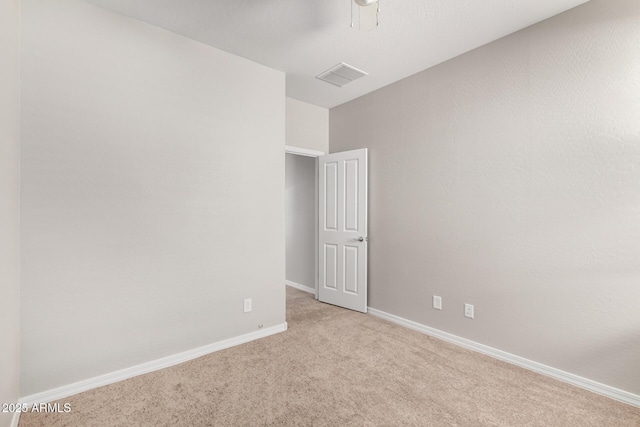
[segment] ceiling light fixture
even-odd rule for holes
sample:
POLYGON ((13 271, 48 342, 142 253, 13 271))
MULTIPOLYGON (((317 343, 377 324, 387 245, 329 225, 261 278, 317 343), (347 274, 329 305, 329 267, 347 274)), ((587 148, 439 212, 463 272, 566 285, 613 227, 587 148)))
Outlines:
POLYGON ((351 27, 353 28, 357 27, 360 31, 370 31, 376 28, 379 24, 378 17, 380 9, 379 4, 380 0, 351 0, 351 27), (354 6, 356 10, 354 11, 354 6))

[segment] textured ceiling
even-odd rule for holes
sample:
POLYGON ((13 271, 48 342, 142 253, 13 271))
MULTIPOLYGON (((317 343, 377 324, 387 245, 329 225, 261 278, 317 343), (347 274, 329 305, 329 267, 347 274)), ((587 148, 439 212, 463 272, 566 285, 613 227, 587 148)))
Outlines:
POLYGON ((381 0, 380 27, 370 32, 363 32, 350 28, 350 0, 85 0, 92 3, 249 59, 286 73, 287 96, 328 108, 336 106, 547 18, 588 1, 586 0, 381 0), (340 62, 345 62, 369 73, 369 75, 341 88, 315 79, 317 75, 340 62))

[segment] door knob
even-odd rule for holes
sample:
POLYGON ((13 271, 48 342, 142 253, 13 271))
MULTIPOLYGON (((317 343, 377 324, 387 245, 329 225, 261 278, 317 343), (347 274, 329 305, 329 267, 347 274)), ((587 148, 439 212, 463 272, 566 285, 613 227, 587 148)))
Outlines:
POLYGON ((365 240, 364 237, 361 236, 356 239, 356 240, 360 242, 363 242, 365 240))

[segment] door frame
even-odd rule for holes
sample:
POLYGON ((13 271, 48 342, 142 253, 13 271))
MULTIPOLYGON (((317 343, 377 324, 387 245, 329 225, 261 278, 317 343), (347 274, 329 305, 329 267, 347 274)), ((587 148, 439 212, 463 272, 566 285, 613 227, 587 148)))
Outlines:
POLYGON ((314 203, 315 207, 314 212, 314 221, 315 227, 314 240, 314 291, 315 299, 318 300, 318 287, 319 277, 318 254, 319 229, 318 224, 319 219, 318 216, 318 157, 325 155, 326 153, 322 151, 315 150, 292 146, 285 145, 285 154, 291 154, 315 158, 314 187, 315 194, 314 197, 315 202, 314 203))

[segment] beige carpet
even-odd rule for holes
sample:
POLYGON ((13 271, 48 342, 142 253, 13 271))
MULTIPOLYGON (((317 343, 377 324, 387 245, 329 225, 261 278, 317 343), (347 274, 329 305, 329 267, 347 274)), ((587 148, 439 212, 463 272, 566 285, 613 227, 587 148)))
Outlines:
POLYGON ((640 409, 626 405, 372 317, 316 302, 310 294, 287 288, 287 332, 209 355, 183 364, 83 393, 60 401, 70 403, 73 411, 67 414, 22 414, 19 426, 253 426, 260 425, 395 426, 404 425, 427 426, 640 426, 640 409))

